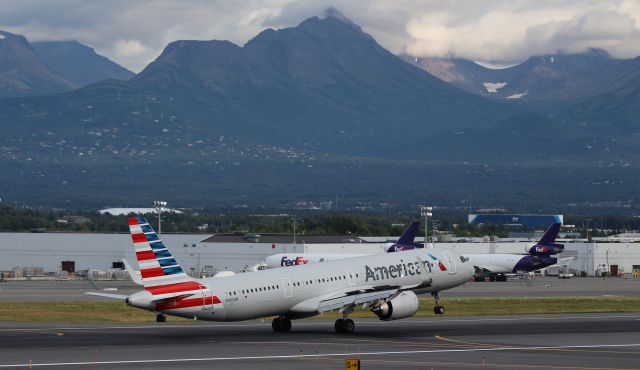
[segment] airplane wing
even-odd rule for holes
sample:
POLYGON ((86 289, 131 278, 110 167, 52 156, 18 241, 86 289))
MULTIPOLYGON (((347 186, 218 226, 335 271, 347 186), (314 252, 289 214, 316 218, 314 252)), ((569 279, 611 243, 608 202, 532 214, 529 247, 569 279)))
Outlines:
POLYGON ((319 313, 343 308, 376 301, 382 299, 386 299, 401 291, 401 287, 381 287, 381 289, 371 286, 355 287, 349 290, 338 293, 332 293, 327 295, 315 297, 299 303, 290 309, 291 312, 304 314, 313 313, 319 313))
POLYGON ((108 293, 94 292, 85 292, 86 295, 88 295, 104 297, 112 299, 124 300, 129 297, 127 295, 115 294, 108 293))
POLYGON ((390 290, 368 292, 352 295, 348 295, 340 297, 324 300, 319 303, 317 310, 317 312, 324 312, 339 309, 350 306, 355 306, 361 304, 372 302, 383 299, 387 299, 397 293, 399 289, 392 289, 390 290))
POLYGON ((505 269, 504 267, 488 265, 484 265, 482 266, 473 266, 475 267, 479 270, 480 270, 486 273, 486 272, 491 273, 497 273, 512 272, 510 271, 505 271, 505 269))

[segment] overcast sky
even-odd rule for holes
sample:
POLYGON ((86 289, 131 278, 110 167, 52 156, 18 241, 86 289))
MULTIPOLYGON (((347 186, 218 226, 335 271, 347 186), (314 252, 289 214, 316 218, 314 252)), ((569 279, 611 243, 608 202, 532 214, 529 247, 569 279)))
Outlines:
POLYGON ((253 0, 249 1, 215 0, 59 0, 53 1, 31 0, 0 0, 0 29, 26 36, 30 41, 75 39, 94 48, 102 54, 137 73, 157 57, 168 43, 180 39, 225 39, 241 45, 266 28, 293 27, 310 16, 321 16, 327 7, 335 7, 392 52, 423 56, 457 56, 486 63, 513 64, 535 54, 582 51, 592 47, 603 48, 616 57, 630 58, 640 55, 640 0, 382 0, 348 0, 340 1, 318 0, 253 0))

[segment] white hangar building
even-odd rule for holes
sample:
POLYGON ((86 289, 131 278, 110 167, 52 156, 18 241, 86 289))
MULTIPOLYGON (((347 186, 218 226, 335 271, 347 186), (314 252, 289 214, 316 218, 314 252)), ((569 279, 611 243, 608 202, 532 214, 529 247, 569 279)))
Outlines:
MULTIPOLYGON (((395 237, 359 238, 343 235, 297 235, 294 243, 294 235, 233 233, 208 236, 200 234, 164 234, 160 236, 186 271, 203 271, 211 275, 224 270, 238 271, 249 268, 263 261, 267 256, 278 253, 381 253, 386 241, 394 241, 395 237)), ((39 267, 45 272, 58 272, 62 270, 62 261, 73 261, 76 271, 109 269, 123 258, 127 259, 135 266, 133 249, 129 234, 49 233, 0 233, 0 271, 11 271, 17 267, 39 267)), ((577 274, 595 275, 605 271, 630 273, 635 270, 640 271, 640 237, 618 236, 592 242, 580 241, 559 241, 565 244, 564 257, 576 257, 561 267, 577 274)), ((451 248, 461 253, 524 253, 536 240, 516 240, 488 242, 473 240, 435 243, 435 247, 451 248)))

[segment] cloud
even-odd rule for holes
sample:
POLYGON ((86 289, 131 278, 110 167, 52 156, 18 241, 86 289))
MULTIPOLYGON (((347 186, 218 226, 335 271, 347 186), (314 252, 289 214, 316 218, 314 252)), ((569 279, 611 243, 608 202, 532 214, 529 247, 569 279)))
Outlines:
MULTIPOLYGON (((501 61, 514 62, 521 61, 532 55, 559 52, 581 52, 593 47, 603 48, 618 57, 632 57, 640 54, 640 25, 636 20, 640 15, 640 8, 623 12, 624 7, 616 7, 614 1, 590 3, 574 2, 562 2, 560 6, 553 2, 548 3, 541 2, 521 2, 513 7, 505 6, 478 10, 474 19, 468 19, 449 10, 416 16, 407 22, 407 28, 410 38, 405 49, 407 53, 420 56, 454 56, 489 62, 501 61)), ((501 2, 493 2, 497 5, 501 2)))
POLYGON ((487 62, 518 62, 532 55, 560 51, 575 52, 598 46, 618 57, 634 57, 640 54, 640 2, 636 0, 564 0, 448 0, 394 0, 253 0, 249 1, 197 0, 130 1, 66 0, 49 1, 31 0, 4 0, 0 17, 0 29, 24 35, 31 40, 52 40, 75 39, 93 47, 100 53, 137 72, 158 56, 168 43, 180 39, 225 39, 241 45, 266 28, 292 27, 310 16, 321 16, 329 6, 338 9, 386 48, 397 53, 405 52, 418 56, 455 56, 487 62))

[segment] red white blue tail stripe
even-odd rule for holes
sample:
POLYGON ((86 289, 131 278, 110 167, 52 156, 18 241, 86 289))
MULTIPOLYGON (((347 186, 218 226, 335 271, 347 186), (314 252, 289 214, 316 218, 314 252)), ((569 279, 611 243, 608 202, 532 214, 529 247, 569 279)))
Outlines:
POLYGON ((206 305, 220 304, 218 297, 212 294, 207 286, 202 285, 198 280, 187 275, 144 217, 131 217, 128 221, 142 280, 145 290, 151 294, 157 311, 188 309, 188 308, 206 305))
POLYGON ((199 284, 186 274, 163 243, 144 217, 131 217, 128 221, 143 284, 146 290, 160 294, 184 290, 184 288, 199 289, 199 284))

